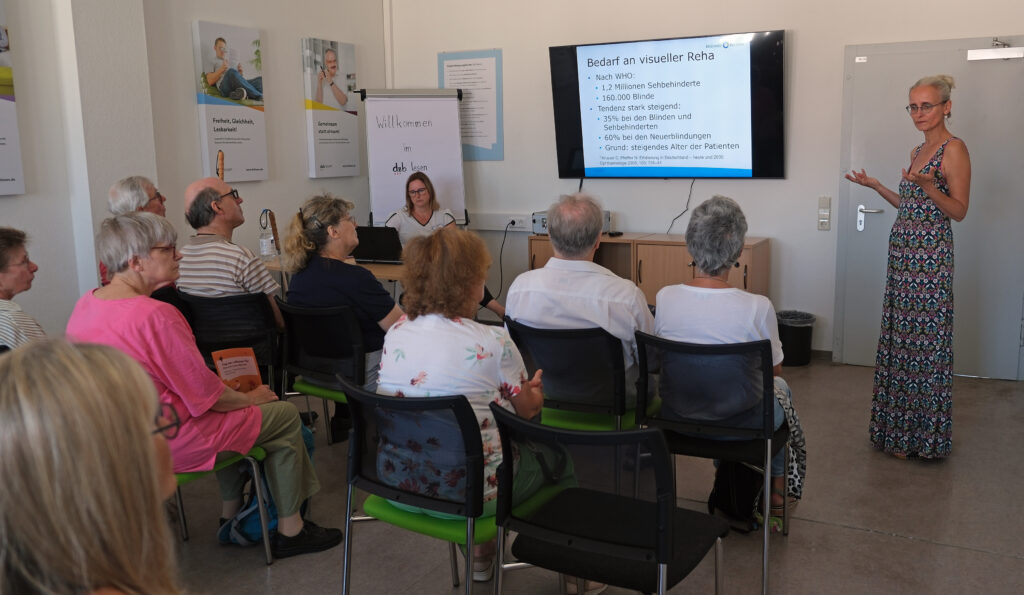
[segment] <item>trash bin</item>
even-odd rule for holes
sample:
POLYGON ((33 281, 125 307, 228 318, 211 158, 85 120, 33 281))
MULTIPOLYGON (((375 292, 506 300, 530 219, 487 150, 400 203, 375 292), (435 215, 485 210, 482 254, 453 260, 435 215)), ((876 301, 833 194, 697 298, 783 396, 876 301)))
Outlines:
POLYGON ((807 365, 810 359, 813 325, 815 321, 815 316, 809 313, 791 310, 777 312, 778 328, 784 354, 783 366, 794 366, 807 365))

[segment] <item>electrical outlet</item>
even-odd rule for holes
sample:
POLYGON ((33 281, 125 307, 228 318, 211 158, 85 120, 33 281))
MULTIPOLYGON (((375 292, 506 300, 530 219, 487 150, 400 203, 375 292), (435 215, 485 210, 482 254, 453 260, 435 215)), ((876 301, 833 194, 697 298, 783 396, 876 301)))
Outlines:
POLYGON ((508 223, 510 223, 508 229, 518 231, 532 231, 532 220, 530 216, 524 215, 515 215, 509 217, 508 223))

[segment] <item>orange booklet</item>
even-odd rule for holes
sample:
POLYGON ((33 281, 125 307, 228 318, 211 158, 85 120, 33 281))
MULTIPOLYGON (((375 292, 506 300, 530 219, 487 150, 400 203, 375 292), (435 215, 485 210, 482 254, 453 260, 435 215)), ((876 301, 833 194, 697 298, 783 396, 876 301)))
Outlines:
POLYGON ((219 376, 225 384, 241 392, 248 392, 262 385, 262 381, 255 354, 252 348, 247 347, 243 348, 234 348, 215 351, 210 354, 214 362, 219 376))

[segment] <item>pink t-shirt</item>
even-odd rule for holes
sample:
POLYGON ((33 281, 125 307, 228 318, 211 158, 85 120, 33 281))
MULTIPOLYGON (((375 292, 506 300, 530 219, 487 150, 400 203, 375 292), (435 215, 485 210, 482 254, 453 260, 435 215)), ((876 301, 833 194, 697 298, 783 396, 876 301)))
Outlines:
POLYGON ((123 351, 142 365, 156 386, 160 401, 174 407, 182 422, 178 436, 169 442, 176 473, 213 469, 217 453, 224 451, 245 453, 253 446, 260 430, 262 415, 258 407, 252 406, 228 412, 218 412, 210 410, 225 388, 218 376, 207 368, 197 348, 191 329, 179 311, 171 305, 144 296, 115 300, 100 300, 90 290, 77 302, 67 325, 66 334, 72 341, 105 344, 123 351))

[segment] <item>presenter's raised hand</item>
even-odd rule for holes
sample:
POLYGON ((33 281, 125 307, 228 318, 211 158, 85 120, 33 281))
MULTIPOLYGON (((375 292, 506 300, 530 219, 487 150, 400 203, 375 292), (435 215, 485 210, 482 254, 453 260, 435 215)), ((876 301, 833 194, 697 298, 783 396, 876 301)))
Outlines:
POLYGON ((845 178, 850 181, 869 188, 876 189, 879 185, 879 181, 875 178, 867 175, 864 169, 859 171, 853 170, 845 175, 845 178))
POLYGON ((924 188, 927 185, 934 185, 936 172, 934 169, 930 170, 928 174, 924 174, 916 172, 909 172, 905 169, 901 169, 901 174, 902 178, 924 188))

